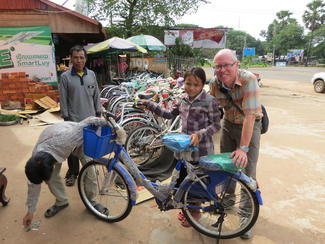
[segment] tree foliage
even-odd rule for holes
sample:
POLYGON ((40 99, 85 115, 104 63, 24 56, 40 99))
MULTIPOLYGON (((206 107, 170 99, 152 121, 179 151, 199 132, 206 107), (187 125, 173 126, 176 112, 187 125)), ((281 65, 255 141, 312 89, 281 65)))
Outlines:
POLYGON ((246 48, 250 48, 255 47, 255 53, 258 55, 263 55, 264 53, 264 48, 260 40, 257 40, 249 34, 243 31, 234 30, 230 30, 227 34, 227 48, 234 50, 236 50, 237 55, 243 56, 242 55, 244 46, 246 48))
POLYGON ((206 0, 167 0, 163 1, 157 0, 88 0, 90 13, 91 17, 100 20, 108 20, 110 27, 118 27, 122 31, 125 38, 138 34, 140 30, 150 26, 170 26, 174 25, 176 19, 178 19, 187 14, 195 12, 200 4, 207 3, 209 2, 206 0))
POLYGON ((307 65, 310 56, 313 39, 314 35, 314 31, 321 28, 324 23, 325 19, 325 8, 324 10, 325 5, 322 0, 315 0, 310 3, 306 5, 308 9, 304 12, 303 16, 303 20, 305 24, 305 27, 309 29, 311 32, 309 36, 309 40, 307 50, 307 56, 306 63, 307 65))
POLYGON ((264 46, 267 52, 274 52, 275 56, 283 55, 287 54, 288 49, 299 49, 303 48, 305 43, 304 38, 304 28, 298 24, 297 20, 291 17, 292 13, 287 10, 283 10, 276 13, 276 17, 268 27, 267 31, 262 31, 261 35, 266 38, 267 44, 264 46))
POLYGON ((201 49, 196 48, 192 48, 184 43, 182 39, 178 37, 178 38, 175 39, 175 45, 170 48, 169 51, 171 55, 179 56, 184 57, 190 57, 197 58, 199 63, 202 65, 205 63, 204 58, 202 54, 201 49))
MULTIPOLYGON (((298 21, 292 17, 293 13, 289 10, 282 10, 276 13, 274 20, 269 24, 266 30, 261 31, 260 35, 266 40, 261 41, 242 31, 236 30, 229 30, 227 34, 227 47, 236 50, 237 54, 242 55, 243 48, 255 47, 257 56, 263 55, 274 50, 275 56, 286 55, 289 49, 305 49, 306 56, 311 55, 325 60, 325 29, 324 25, 325 17, 325 0, 311 0, 306 9, 302 17, 305 26, 299 25, 298 21), (304 33, 304 27, 310 31, 306 36, 304 33)), ((109 24, 106 28, 108 37, 117 36, 124 38, 135 35, 142 34, 153 35, 162 41, 164 37, 164 31, 170 27, 175 25, 176 20, 187 14, 195 13, 199 5, 208 3, 210 0, 168 0, 164 1, 158 0, 83 0, 88 2, 89 12, 89 16, 109 24)), ((179 40, 175 47, 171 47, 170 52, 175 55, 192 57, 196 55, 201 58, 204 53, 205 58, 210 58, 218 50, 207 50, 193 49, 185 45, 179 40)), ((191 24, 179 24, 178 27, 198 27, 197 25, 191 24)))
MULTIPOLYGON (((313 55, 314 59, 318 59, 320 62, 324 64, 325 62, 325 25, 322 25, 320 28, 314 31, 314 35, 312 44, 311 55, 312 57, 313 55)), ((308 38, 310 38, 311 33, 309 33, 308 38)))

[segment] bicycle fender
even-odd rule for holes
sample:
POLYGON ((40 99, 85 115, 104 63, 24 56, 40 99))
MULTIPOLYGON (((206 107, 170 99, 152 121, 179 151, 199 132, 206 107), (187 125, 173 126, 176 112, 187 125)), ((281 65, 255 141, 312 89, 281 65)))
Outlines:
POLYGON ((263 203, 260 190, 258 188, 255 193, 257 197, 258 201, 260 205, 263 205, 263 203))
POLYGON ((137 194, 136 190, 136 186, 135 182, 133 178, 130 174, 120 162, 117 162, 114 166, 114 168, 120 172, 124 177, 129 188, 131 196, 131 201, 133 206, 136 205, 137 194))
POLYGON ((238 179, 239 179, 243 180, 256 195, 259 203, 261 205, 263 205, 263 203, 260 190, 259 189, 256 180, 247 176, 247 175, 242 172, 237 172, 233 175, 238 179))

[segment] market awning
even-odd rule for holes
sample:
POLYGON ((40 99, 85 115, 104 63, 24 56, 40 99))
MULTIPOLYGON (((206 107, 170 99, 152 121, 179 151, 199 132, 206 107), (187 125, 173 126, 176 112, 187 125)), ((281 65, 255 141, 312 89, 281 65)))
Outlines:
POLYGON ((149 35, 144 35, 143 34, 139 35, 133 36, 127 39, 127 40, 132 42, 136 44, 141 46, 141 47, 145 48, 150 51, 166 51, 166 47, 160 40, 153 36, 149 35))
POLYGON ((99 43, 88 49, 87 53, 90 54, 105 51, 115 51, 119 50, 132 51, 138 51, 143 53, 147 53, 147 50, 138 45, 124 39, 118 37, 114 37, 99 43))

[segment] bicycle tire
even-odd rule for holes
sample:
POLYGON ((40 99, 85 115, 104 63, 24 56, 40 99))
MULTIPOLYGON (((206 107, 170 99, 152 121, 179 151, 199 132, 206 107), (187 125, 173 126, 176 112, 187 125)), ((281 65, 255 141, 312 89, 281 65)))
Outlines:
MULTIPOLYGON (((218 197, 211 201, 207 195, 202 193, 206 192, 198 181, 193 181, 184 192, 182 198, 185 207, 181 209, 188 222, 198 231, 203 234, 213 238, 228 239, 238 237, 248 231, 255 223, 259 214, 259 205, 257 197, 244 181, 233 178, 236 187, 234 195, 236 200, 226 202, 226 199, 221 199, 224 194, 224 186, 220 185, 212 188, 217 192, 209 192, 216 197, 216 194, 222 196, 217 201, 218 197), (193 211, 200 211, 200 215, 196 212, 194 217, 192 214, 190 206, 197 206, 201 203, 201 210, 192 210, 193 211), (221 213, 225 213, 224 219, 220 233, 219 230, 218 220, 221 221, 221 213), (245 203, 247 207, 251 207, 251 212, 243 210, 244 209, 239 207, 244 205, 245 203), (241 224, 241 218, 245 217, 246 221, 241 224), (198 191, 202 194, 199 198, 198 191), (196 193, 193 194, 194 189, 196 193)), ((206 182, 210 182, 208 175, 204 175, 199 178, 206 182)))
POLYGON ((126 102, 127 102, 127 97, 125 96, 121 96, 121 97, 115 100, 112 104, 110 109, 113 114, 117 114, 121 108, 122 104, 126 102))
POLYGON ((140 128, 138 127, 146 125, 149 123, 144 121, 146 120, 139 118, 133 118, 131 119, 125 120, 125 121, 121 123, 121 125, 127 134, 127 135, 131 133, 130 132, 137 128, 140 128))
POLYGON ((162 146, 156 148, 152 148, 148 147, 154 140, 154 136, 159 133, 158 129, 152 126, 148 125, 144 125, 134 129, 129 134, 126 140, 125 147, 126 152, 128 153, 131 158, 136 164, 141 165, 148 163, 159 157, 161 152, 162 146))
POLYGON ((92 161, 84 165, 81 170, 78 177, 78 188, 79 194, 86 208, 99 219, 109 222, 117 222, 122 220, 128 216, 132 208, 132 205, 130 191, 125 179, 118 169, 114 168, 108 173, 107 165, 98 162, 92 161), (98 203, 108 209, 108 213, 101 213, 94 207, 98 203), (96 193, 89 191, 89 185, 95 181, 97 182, 96 193), (88 190, 88 195, 92 194, 92 200, 87 194, 87 188, 88 190))

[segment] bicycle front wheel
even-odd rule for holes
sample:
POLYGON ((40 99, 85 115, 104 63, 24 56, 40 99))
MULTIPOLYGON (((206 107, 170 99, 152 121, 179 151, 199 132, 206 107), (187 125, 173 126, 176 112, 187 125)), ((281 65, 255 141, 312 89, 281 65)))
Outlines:
MULTIPOLYGON (((232 187, 231 194, 228 194, 229 190, 225 190, 225 182, 212 188, 214 192, 210 192, 210 196, 206 192, 199 181, 195 181, 191 183, 183 195, 183 201, 185 206, 182 210, 184 215, 189 223, 199 232, 208 236, 215 238, 227 239, 232 238, 239 237, 251 228, 255 223, 258 217, 259 211, 259 204, 256 196, 244 181, 229 177, 232 187), (209 197, 214 195, 214 200, 209 197)), ((210 180, 208 175, 202 175, 200 180, 209 184, 210 180)))
POLYGON ((98 162, 92 161, 84 165, 81 170, 78 177, 78 191, 83 202, 87 209, 97 217, 108 222, 115 222, 120 221, 128 216, 132 208, 130 193, 130 191, 122 174, 118 170, 114 168, 109 172, 108 172, 106 164, 102 164, 98 162))
POLYGON ((134 162, 139 165, 151 162, 160 156, 163 145, 161 141, 161 137, 157 138, 159 131, 155 128, 149 125, 145 125, 137 128, 130 132, 127 138, 125 145, 125 149, 134 162))

